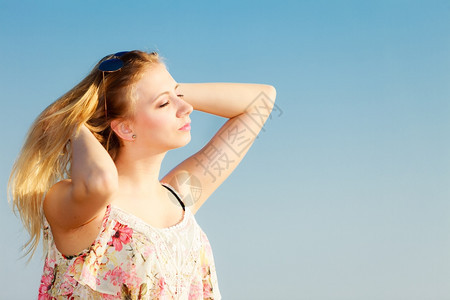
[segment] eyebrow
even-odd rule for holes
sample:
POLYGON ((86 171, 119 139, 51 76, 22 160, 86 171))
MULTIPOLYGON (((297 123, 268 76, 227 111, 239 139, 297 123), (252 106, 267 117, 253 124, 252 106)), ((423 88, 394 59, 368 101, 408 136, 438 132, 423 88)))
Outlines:
MULTIPOLYGON (((168 94, 169 92, 170 91, 166 91, 161 93, 157 96, 156 96, 152 102, 156 101, 158 98, 165 94, 168 94)), ((175 84, 177 85, 174 87, 175 91, 180 85, 179 84, 175 84)))

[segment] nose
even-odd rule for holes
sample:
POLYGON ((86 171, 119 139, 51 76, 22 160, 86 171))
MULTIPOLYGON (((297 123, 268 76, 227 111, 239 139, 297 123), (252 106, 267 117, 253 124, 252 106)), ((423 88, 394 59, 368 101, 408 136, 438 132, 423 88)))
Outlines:
POLYGON ((183 117, 189 115, 191 112, 192 114, 193 109, 192 105, 181 99, 178 99, 178 102, 177 117, 183 117))

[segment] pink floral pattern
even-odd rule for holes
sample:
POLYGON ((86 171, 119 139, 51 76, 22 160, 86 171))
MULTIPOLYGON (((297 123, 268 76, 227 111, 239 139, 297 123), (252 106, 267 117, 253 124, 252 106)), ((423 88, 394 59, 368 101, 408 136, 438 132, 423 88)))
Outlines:
POLYGON ((41 283, 39 289, 39 294, 38 299, 40 300, 51 299, 51 297, 47 293, 49 289, 51 289, 54 279, 55 264, 55 260, 53 260, 47 257, 44 267, 43 274, 41 278, 41 283))
MULTIPOLYGON (((221 299, 211 248, 205 233, 199 229, 197 238, 201 245, 199 249, 194 251, 191 262, 195 268, 193 274, 183 274, 182 281, 177 281, 177 288, 173 286, 174 279, 173 274, 166 274, 161 267, 171 262, 161 255, 162 244, 150 231, 142 231, 140 227, 125 223, 119 219, 112 212, 116 208, 108 206, 100 233, 91 247, 72 257, 65 257, 56 249, 50 227, 44 218, 44 240, 48 249, 39 290, 38 300, 57 299, 192 299, 221 299)), ((189 214, 190 221, 186 222, 187 226, 198 226, 193 215, 189 214)))
POLYGON ((133 231, 132 229, 125 225, 118 223, 114 226, 115 233, 112 237, 112 240, 107 244, 110 245, 114 245, 116 251, 121 251, 123 247, 123 244, 128 244, 130 241, 133 231))

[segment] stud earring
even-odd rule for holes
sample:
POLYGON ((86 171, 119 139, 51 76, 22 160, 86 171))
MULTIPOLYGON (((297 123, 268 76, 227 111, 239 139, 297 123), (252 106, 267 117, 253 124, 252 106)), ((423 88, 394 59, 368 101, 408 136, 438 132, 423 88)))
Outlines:
POLYGON ((134 139, 136 139, 137 135, 136 137, 136 134, 133 134, 132 137, 134 139))

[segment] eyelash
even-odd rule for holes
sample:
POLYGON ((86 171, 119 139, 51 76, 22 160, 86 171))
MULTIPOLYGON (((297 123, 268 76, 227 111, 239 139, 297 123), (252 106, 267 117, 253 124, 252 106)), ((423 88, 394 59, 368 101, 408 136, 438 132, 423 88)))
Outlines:
MULTIPOLYGON (((167 102, 159 106, 161 108, 166 106, 170 103, 168 100, 167 102)), ((180 94, 176 96, 180 97, 178 98, 182 98, 185 96, 181 94, 180 94)))

